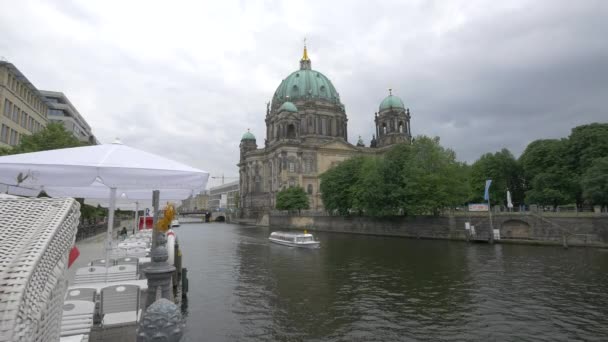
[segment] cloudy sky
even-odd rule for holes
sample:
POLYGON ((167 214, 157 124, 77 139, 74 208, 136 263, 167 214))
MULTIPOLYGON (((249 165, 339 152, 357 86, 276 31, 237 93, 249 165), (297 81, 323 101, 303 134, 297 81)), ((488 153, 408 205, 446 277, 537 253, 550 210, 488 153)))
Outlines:
POLYGON ((608 121, 608 1, 540 1, 474 1, 243 1, 58 1, 0 0, 0 56, 16 65, 38 89, 63 91, 92 127, 99 140, 107 144, 117 137, 130 146, 160 153, 211 172, 212 176, 237 177, 238 145, 241 136, 249 127, 263 145, 265 105, 282 79, 298 68, 304 36, 307 40, 313 68, 331 78, 346 107, 349 123, 349 141, 354 143, 360 134, 368 145, 374 130, 373 115, 390 88, 403 99, 412 112, 412 134, 440 136, 443 145, 454 149, 461 160, 472 162, 482 154, 508 147, 517 157, 531 140, 567 136, 571 128, 584 123, 608 121))

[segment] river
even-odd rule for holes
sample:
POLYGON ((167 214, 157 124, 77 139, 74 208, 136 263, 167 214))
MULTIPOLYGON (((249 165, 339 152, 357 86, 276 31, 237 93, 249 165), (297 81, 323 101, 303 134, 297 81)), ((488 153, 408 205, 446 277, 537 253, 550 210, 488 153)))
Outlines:
POLYGON ((608 250, 511 245, 468 244, 463 242, 422 240, 329 233, 316 233, 323 246, 317 250, 296 249, 268 243, 269 229, 218 223, 205 224, 185 224, 176 229, 184 252, 184 264, 188 268, 189 288, 187 306, 184 310, 187 324, 184 341, 575 341, 608 341, 608 250))

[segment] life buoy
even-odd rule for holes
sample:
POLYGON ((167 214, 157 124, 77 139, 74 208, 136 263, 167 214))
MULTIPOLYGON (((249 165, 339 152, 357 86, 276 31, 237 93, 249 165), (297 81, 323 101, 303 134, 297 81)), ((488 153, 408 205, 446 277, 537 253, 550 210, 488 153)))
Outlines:
POLYGON ((171 230, 170 229, 167 233, 167 241, 166 246, 168 254, 168 258, 167 262, 171 265, 174 265, 175 259, 175 245, 176 237, 175 233, 171 230))

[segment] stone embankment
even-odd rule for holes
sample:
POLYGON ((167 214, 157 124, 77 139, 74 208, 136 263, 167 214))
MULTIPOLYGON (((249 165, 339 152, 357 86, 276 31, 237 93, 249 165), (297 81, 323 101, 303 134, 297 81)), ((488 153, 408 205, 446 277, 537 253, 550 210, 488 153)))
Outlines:
MULTIPOLYGON (((489 216, 485 213, 471 213, 451 216, 436 216, 394 217, 381 218, 354 216, 305 216, 272 214, 269 218, 269 226, 274 229, 305 229, 313 231, 320 231, 430 239, 470 240, 483 241, 489 240, 491 230, 489 216), (466 221, 474 226, 476 234, 472 236, 469 230, 464 229, 466 221)), ((518 243, 552 245, 602 247, 608 247, 608 216, 604 215, 575 216, 543 215, 535 213, 500 213, 492 215, 492 227, 499 230, 501 243, 518 243)))

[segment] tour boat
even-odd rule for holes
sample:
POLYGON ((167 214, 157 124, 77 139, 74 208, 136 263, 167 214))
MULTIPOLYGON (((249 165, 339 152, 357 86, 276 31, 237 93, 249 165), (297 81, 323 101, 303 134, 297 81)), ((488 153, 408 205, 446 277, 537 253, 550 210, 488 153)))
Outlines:
POLYGON ((315 240, 314 239, 312 234, 308 234, 305 230, 304 233, 282 232, 272 232, 269 237, 270 241, 275 243, 292 247, 313 248, 320 248, 320 242, 315 240))
POLYGON ((173 221, 172 219, 171 226, 172 227, 179 227, 180 225, 179 221, 178 219, 174 219, 173 221))

